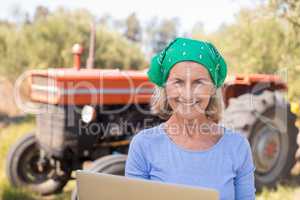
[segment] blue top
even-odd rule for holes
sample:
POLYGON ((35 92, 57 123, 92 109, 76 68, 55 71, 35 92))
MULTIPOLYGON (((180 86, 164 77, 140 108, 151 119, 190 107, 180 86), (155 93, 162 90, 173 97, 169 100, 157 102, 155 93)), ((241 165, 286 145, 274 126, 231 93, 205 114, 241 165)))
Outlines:
POLYGON ((246 137, 240 134, 234 132, 226 128, 224 134, 215 145, 208 149, 203 151, 189 150, 179 146, 172 141, 162 127, 163 123, 154 127, 142 130, 136 135, 132 139, 129 149, 128 157, 126 162, 125 173, 126 176, 154 180, 171 183, 213 188, 219 191, 221 200, 250 200, 255 199, 255 194, 254 175, 255 167, 253 163, 251 151, 249 143, 246 137))

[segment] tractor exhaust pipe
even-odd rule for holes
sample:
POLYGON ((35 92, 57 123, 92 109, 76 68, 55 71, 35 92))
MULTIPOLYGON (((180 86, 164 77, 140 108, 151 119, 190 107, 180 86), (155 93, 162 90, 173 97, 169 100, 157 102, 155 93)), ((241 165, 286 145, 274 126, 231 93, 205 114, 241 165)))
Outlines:
POLYGON ((91 32, 90 39, 89 54, 86 64, 86 68, 90 69, 94 68, 95 51, 96 37, 96 31, 95 24, 93 21, 91 24, 91 32))
POLYGON ((73 58, 73 67, 78 70, 80 69, 81 63, 81 56, 83 52, 83 48, 80 44, 76 43, 78 44, 74 44, 72 48, 73 58))
MULTIPOLYGON (((96 37, 96 31, 95 24, 93 21, 91 24, 90 47, 89 45, 89 54, 88 58, 86 62, 86 68, 90 69, 94 68, 95 51, 96 37)), ((77 43, 72 48, 72 52, 74 56, 73 67, 78 70, 80 69, 81 65, 81 56, 83 52, 83 48, 81 45, 77 43)))

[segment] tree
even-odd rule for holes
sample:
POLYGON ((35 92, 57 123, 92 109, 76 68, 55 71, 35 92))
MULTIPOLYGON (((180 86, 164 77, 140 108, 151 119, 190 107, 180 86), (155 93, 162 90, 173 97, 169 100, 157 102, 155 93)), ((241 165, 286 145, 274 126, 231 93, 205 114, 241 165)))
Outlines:
POLYGON ((159 22, 157 22, 157 19, 154 19, 150 24, 151 27, 148 27, 149 34, 150 38, 150 41, 152 48, 153 53, 156 53, 160 51, 173 39, 178 35, 177 21, 179 21, 175 18, 171 19, 165 19, 159 22))
POLYGON ((289 94, 290 98, 296 99, 296 98, 300 99, 300 91, 299 93, 300 85, 300 80, 298 76, 300 69, 300 57, 299 59, 300 51, 300 1, 296 0, 270 0, 269 3, 271 9, 273 13, 275 13, 278 19, 288 23, 285 25, 287 32, 283 45, 285 46, 286 52, 282 57, 282 64, 288 68, 289 82, 290 83, 289 88, 289 94))
POLYGON ((41 6, 37 6, 35 10, 35 11, 33 19, 34 21, 38 20, 42 18, 42 19, 46 18, 49 14, 49 9, 47 7, 41 6))
POLYGON ((288 74, 287 82, 289 87, 288 96, 292 99, 300 98, 300 79, 296 76, 299 73, 300 59, 298 55, 300 55, 300 39, 297 33, 295 25, 279 15, 277 9, 273 9, 272 5, 267 5, 249 9, 244 9, 239 12, 237 16, 234 24, 225 26, 216 33, 208 35, 201 35, 200 39, 204 39, 212 41, 220 50, 228 65, 230 73, 241 73, 245 74, 254 73, 278 74, 285 70, 288 74))
POLYGON ((293 25, 295 28, 300 29, 300 1, 298 0, 270 0, 269 3, 271 7, 272 8, 273 8, 277 15, 282 17, 286 19, 289 23, 293 25))
POLYGON ((141 35, 142 33, 140 23, 135 13, 133 13, 127 17, 126 22, 126 29, 124 35, 131 41, 136 42, 140 42, 141 40, 141 35))
POLYGON ((194 35, 194 36, 199 34, 201 34, 199 35, 204 34, 204 26, 203 22, 198 21, 200 22, 195 23, 193 27, 191 33, 192 31, 192 35, 194 35))
MULTIPOLYGON (((68 11, 61 8, 29 24, 12 25, 8 25, 4 23, 0 23, 0 76, 5 76, 13 81, 19 74, 28 69, 40 69, 60 67, 72 67, 73 57, 71 53, 71 49, 74 43, 81 43, 85 49, 82 59, 84 64, 87 58, 90 33, 90 22, 94 21, 94 17, 87 10, 82 10, 68 11)), ((132 68, 137 69, 144 68, 146 64, 143 53, 141 51, 139 46, 130 42, 118 32, 112 31, 98 23, 96 25, 97 32, 96 37, 97 43, 95 57, 95 68, 114 68, 127 69, 132 68)))

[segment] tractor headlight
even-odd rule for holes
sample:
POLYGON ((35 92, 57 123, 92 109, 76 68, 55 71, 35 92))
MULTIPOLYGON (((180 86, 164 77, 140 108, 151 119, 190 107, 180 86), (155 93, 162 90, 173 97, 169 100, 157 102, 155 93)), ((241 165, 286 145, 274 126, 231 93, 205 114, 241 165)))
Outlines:
POLYGON ((82 121, 86 123, 90 123, 92 121, 96 118, 96 111, 94 107, 87 105, 85 105, 82 110, 81 113, 81 117, 82 121))

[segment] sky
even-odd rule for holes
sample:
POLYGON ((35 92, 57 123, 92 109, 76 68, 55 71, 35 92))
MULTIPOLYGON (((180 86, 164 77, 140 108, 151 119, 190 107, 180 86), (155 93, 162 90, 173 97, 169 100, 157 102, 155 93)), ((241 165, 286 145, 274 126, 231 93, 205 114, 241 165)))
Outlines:
POLYGON ((94 15, 99 17, 108 14, 117 19, 123 19, 132 13, 135 12, 142 23, 148 21, 153 17, 157 17, 160 19, 177 17, 179 20, 179 26, 182 32, 191 30, 194 24, 199 22, 203 23, 205 32, 209 33, 217 30, 220 25, 233 23, 235 16, 241 8, 249 8, 254 7, 262 2, 262 0, 192 0, 181 0, 176 1, 166 0, 89 0, 22 0, 8 0, 1 2, 0 10, 0 19, 12 19, 13 10, 16 6, 32 15, 36 7, 40 5, 47 6, 50 10, 54 10, 57 8, 62 6, 67 9, 71 9, 84 8, 88 10, 94 15))

